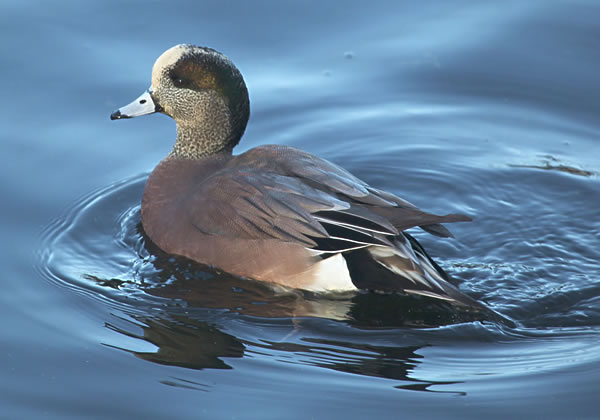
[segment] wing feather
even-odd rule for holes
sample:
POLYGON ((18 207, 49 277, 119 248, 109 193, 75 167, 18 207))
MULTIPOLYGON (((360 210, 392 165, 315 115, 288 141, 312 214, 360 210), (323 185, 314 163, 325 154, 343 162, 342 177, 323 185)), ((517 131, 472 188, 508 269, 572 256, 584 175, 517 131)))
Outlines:
POLYGON ((438 216, 421 211, 410 203, 392 194, 373 188, 337 165, 294 148, 282 146, 261 146, 235 157, 197 186, 193 195, 194 205, 189 208, 201 207, 202 211, 191 211, 192 224, 204 233, 238 238, 259 239, 275 238, 284 241, 299 243, 309 248, 325 252, 342 252, 368 246, 393 246, 391 240, 404 230, 418 226, 440 236, 450 236, 449 232, 438 223, 467 220, 466 216, 456 215, 438 216))

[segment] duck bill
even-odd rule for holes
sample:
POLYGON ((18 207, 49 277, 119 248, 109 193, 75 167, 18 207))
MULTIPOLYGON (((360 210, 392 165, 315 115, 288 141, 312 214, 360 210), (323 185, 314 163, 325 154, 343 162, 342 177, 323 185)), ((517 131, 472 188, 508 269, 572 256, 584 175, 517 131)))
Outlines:
POLYGON ((120 108, 111 114, 110 118, 111 120, 132 118, 143 115, 150 114, 160 111, 160 107, 156 105, 151 95, 150 90, 147 90, 135 100, 129 104, 120 108))

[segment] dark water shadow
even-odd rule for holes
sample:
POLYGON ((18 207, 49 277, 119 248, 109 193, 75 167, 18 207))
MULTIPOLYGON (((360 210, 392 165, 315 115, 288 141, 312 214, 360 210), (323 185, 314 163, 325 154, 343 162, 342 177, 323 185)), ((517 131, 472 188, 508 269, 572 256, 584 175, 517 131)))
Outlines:
MULTIPOLYGON (((431 390, 432 385, 442 385, 459 384, 461 381, 431 381, 417 379, 411 376, 417 366, 422 363, 424 357, 416 352, 427 346, 378 346, 365 343, 354 343, 315 337, 302 337, 293 341, 250 340, 238 338, 233 335, 224 332, 218 327, 208 322, 197 319, 192 316, 179 314, 160 317, 131 316, 131 320, 120 318, 118 323, 107 323, 106 327, 116 332, 132 338, 143 340, 156 346, 156 351, 138 351, 108 344, 106 345, 129 353, 143 360, 163 365, 174 366, 195 370, 214 369, 233 369, 232 360, 259 354, 282 358, 287 354, 292 358, 287 362, 306 365, 342 372, 403 382, 393 388, 405 390, 448 393, 459 395, 467 395, 463 392, 431 390)), ((201 382, 190 383, 189 379, 173 378, 163 384, 200 390, 206 390, 201 382)))
MULTIPOLYGON (((146 341, 157 347, 157 351, 151 352, 136 351, 110 345, 109 346, 126 351, 141 359, 155 363, 192 369, 232 369, 220 358, 243 358, 245 348, 244 344, 233 336, 222 332, 217 328, 205 322, 184 316, 173 316, 169 318, 157 318, 135 315, 131 317, 138 323, 132 325, 142 328, 142 334, 136 333, 116 324, 106 322, 106 327, 125 336, 146 341)), ((126 319, 120 320, 127 323, 126 319)))

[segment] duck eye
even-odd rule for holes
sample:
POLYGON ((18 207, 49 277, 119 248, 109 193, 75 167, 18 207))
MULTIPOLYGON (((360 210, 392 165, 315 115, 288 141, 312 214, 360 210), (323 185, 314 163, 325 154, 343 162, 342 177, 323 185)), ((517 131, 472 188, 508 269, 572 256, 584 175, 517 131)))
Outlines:
POLYGON ((190 85, 190 81, 176 75, 172 75, 171 78, 173 82, 173 83, 176 87, 180 87, 180 88, 189 86, 190 85))

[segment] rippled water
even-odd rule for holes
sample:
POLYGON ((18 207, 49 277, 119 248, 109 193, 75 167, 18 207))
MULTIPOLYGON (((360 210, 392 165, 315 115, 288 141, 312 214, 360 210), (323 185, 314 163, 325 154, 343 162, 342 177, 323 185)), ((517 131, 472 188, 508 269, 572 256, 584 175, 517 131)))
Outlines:
POLYGON ((1 174, 3 251, 0 416, 10 418, 49 416, 264 418, 462 417, 597 418, 596 396, 600 387, 600 182, 598 51, 600 7, 594 2, 515 1, 498 4, 462 2, 352 2, 344 4, 212 3, 147 4, 142 2, 56 3, 7 2, 0 20, 4 88, 1 174), (322 296, 298 292, 275 293, 260 283, 240 280, 164 254, 146 239, 140 223, 140 200, 147 174, 170 148, 175 125, 160 115, 110 123, 108 115, 147 88, 152 62, 163 50, 180 41, 209 45, 228 54, 241 69, 250 90, 252 117, 239 151, 267 142, 294 145, 336 162, 374 186, 394 192, 430 212, 467 212, 475 221, 450 226, 457 239, 443 240, 415 231, 426 250, 461 283, 459 288, 515 321, 515 327, 483 321, 427 299, 367 294, 322 296))

